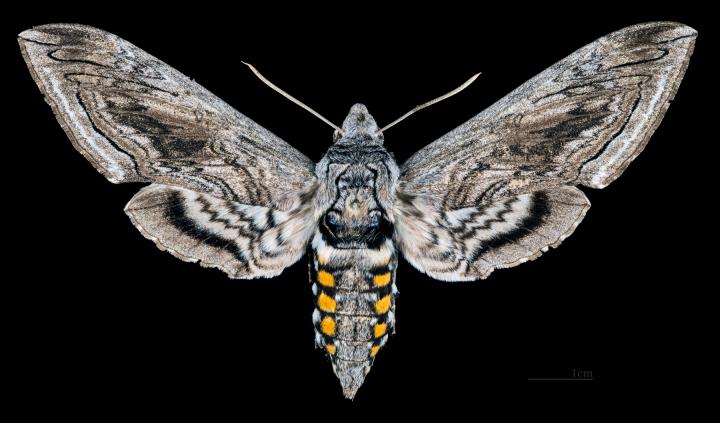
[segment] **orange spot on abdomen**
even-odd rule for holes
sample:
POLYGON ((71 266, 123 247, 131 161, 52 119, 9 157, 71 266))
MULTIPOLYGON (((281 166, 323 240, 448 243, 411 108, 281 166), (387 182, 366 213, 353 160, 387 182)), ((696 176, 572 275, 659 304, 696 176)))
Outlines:
POLYGON ((373 282, 375 286, 379 287, 383 287, 387 285, 391 280, 391 274, 390 272, 386 272, 386 273, 378 275, 373 276, 373 282))
POLYGON ((333 336, 335 333, 336 328, 336 324, 333 318, 329 316, 327 316, 321 321, 320 328, 322 333, 329 336, 333 336))
POLYGON ((387 324, 385 323, 381 323, 383 324, 376 324, 374 327, 374 338, 379 338, 386 334, 387 328, 387 324))
POLYGON ((333 298, 329 296, 322 292, 318 298, 318 306, 322 311, 329 312, 334 312, 336 308, 336 302, 333 298))
POLYGON ((335 285, 335 281, 333 275, 326 271, 322 270, 317 273, 317 278, 319 283, 324 286, 328 287, 332 287, 335 285))
POLYGON ((391 304, 391 295, 388 294, 379 300, 375 302, 375 309, 378 314, 383 314, 387 313, 390 308, 391 304))

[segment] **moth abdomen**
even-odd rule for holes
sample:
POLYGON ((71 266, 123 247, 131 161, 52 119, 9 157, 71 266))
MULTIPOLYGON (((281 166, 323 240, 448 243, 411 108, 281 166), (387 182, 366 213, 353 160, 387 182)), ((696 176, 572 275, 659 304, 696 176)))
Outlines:
POLYGON ((381 249, 339 249, 327 244, 318 231, 313 241, 310 268, 310 275, 316 309, 313 314, 317 345, 326 351, 332 362, 334 370, 341 383, 346 398, 353 398, 371 367, 376 356, 394 329, 395 319, 394 309, 397 292, 394 281, 397 257, 391 240, 386 239, 381 249))

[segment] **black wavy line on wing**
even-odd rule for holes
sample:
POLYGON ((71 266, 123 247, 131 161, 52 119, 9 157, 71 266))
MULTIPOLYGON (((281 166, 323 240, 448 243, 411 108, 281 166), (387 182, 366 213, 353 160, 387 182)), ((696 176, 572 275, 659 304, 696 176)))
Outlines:
MULTIPOLYGON (((201 204, 201 211, 209 215, 209 221, 223 224, 225 227, 237 230, 240 235, 248 239, 249 247, 249 251, 254 251, 264 232, 277 226, 273 216, 272 217, 273 210, 269 208, 266 215, 267 219, 267 228, 264 229, 257 226, 252 218, 247 217, 241 212, 234 210, 234 215, 241 221, 247 223, 247 227, 234 224, 228 220, 220 217, 219 213, 210 209, 211 204, 200 196, 194 200, 201 204), (245 230, 250 229, 251 233, 245 230)), ((263 248, 260 248, 261 257, 251 257, 253 265, 259 268, 267 268, 261 262, 260 258, 272 258, 282 255, 282 251, 277 252, 269 251, 263 248)), ((279 231, 276 238, 279 246, 284 243, 279 231)))
POLYGON ((54 54, 61 50, 62 50, 66 47, 62 47, 51 51, 46 54, 48 58, 54 61, 61 62, 78 63, 82 63, 100 67, 103 68, 109 68, 108 66, 100 63, 82 59, 62 59, 54 56, 54 54))
POLYGON ((571 83, 567 86, 555 91, 550 92, 541 96, 539 96, 531 101, 534 105, 545 99, 558 95, 562 95, 570 98, 580 96, 586 95, 586 93, 580 93, 576 94, 568 93, 568 91, 575 90, 579 88, 589 87, 591 86, 600 85, 604 83, 613 82, 628 78, 635 75, 626 75, 622 74, 616 76, 603 79, 594 80, 590 80, 586 82, 576 83, 571 83))
POLYGON ((210 208, 212 206, 210 202, 199 196, 193 200, 201 204, 201 211, 209 216, 209 221, 212 222, 221 224, 227 228, 237 230, 240 235, 252 240, 261 235, 263 231, 255 226, 251 219, 246 218, 243 214, 234 214, 240 221, 248 223, 245 225, 237 225, 229 221, 228 219, 220 217, 220 213, 210 208), (250 232, 249 232, 245 229, 250 229, 250 232))
POLYGON ((643 82, 638 82, 638 90, 639 94, 636 99, 620 129, 616 133, 611 136, 607 142, 606 141, 600 150, 590 158, 584 161, 581 165, 577 167, 579 172, 581 172, 585 165, 598 158, 602 155, 613 142, 614 140, 622 134, 627 126, 634 115, 635 111, 639 105, 643 98, 642 93, 642 88, 643 82))
POLYGON ((629 62, 618 65, 613 66, 607 69, 614 69, 626 67, 635 65, 639 65, 659 60, 663 58, 669 54, 669 49, 665 48, 658 48, 658 50, 662 52, 660 56, 653 58, 640 60, 632 62, 629 62))
MULTIPOLYGON (((504 216, 513 211, 512 204, 517 201, 517 197, 514 197, 507 200, 503 203, 503 209, 498 213, 497 217, 489 219, 481 226, 473 227, 471 231, 462 233, 459 238, 461 240, 465 240, 474 237, 477 230, 481 230, 490 229, 493 223, 500 223, 505 222, 504 216)), ((485 208, 483 207, 472 213, 466 221, 474 221, 476 217, 482 216, 485 212, 485 208)), ((462 229, 465 229, 465 223, 463 223, 462 229)))
POLYGON ((681 36, 675 38, 657 42, 656 44, 665 44, 677 41, 678 40, 688 38, 693 38, 697 36, 696 34, 691 34, 687 35, 681 36))
MULTIPOLYGON (((248 239, 250 251, 254 251, 264 232, 278 226, 272 214, 273 210, 269 208, 266 215, 267 221, 267 228, 262 228, 257 226, 252 218, 247 217, 241 212, 234 210, 234 215, 241 221, 247 223, 247 226, 242 226, 231 223, 229 220, 222 218, 218 212, 210 209, 211 204, 200 196, 194 200, 201 204, 201 211, 209 215, 209 221, 223 224, 225 227, 237 230, 240 235, 248 239), (252 232, 246 232, 248 228, 252 232)), ((259 259, 264 258, 275 258, 285 253, 282 251, 269 251, 263 248, 259 248, 261 256, 249 258, 256 267, 261 268, 265 268, 259 259)), ((283 240, 280 230, 276 237, 278 245, 284 244, 285 240, 283 240)))
POLYGON ((20 37, 23 41, 32 43, 45 46, 60 46, 60 44, 45 42, 34 40, 28 38, 24 38, 20 37))
MULTIPOLYGON (((63 76, 66 81, 80 85, 88 85, 94 87, 100 87, 97 85, 83 83, 67 78, 70 76, 86 76, 95 77, 112 81, 124 82, 138 85, 153 91, 157 91, 166 93, 175 97, 179 97, 178 93, 170 91, 157 87, 139 79, 127 79, 114 76, 110 76, 81 72, 68 72, 63 74, 63 76)), ((107 86, 103 86, 102 88, 109 91, 124 92, 129 92, 127 91, 136 92, 142 94, 149 94, 146 92, 124 88, 120 89, 109 85, 107 86)))
POLYGON ((76 91, 76 99, 78 103, 83 110, 93 130, 94 130, 100 135, 107 140, 110 145, 119 152, 125 154, 132 162, 135 173, 139 176, 144 176, 140 173, 138 164, 135 158, 124 149, 117 144, 97 126, 94 120, 88 111, 88 110, 80 95, 80 91, 76 91))
POLYGON ((171 192, 168 205, 165 211, 167 219, 177 229, 184 234, 205 244, 231 253, 243 267, 244 270, 249 271, 248 260, 242 252, 233 241, 216 235, 208 231, 197 226, 194 220, 187 216, 185 207, 183 204, 184 199, 179 192, 171 192))
POLYGON ((535 192, 532 198, 533 205, 528 216, 518 223, 516 229, 506 233, 500 233, 495 237, 487 241, 482 242, 479 247, 473 250, 471 255, 468 257, 468 261, 473 262, 481 258, 484 253, 490 250, 500 248, 511 243, 518 241, 543 224, 543 220, 550 212, 548 197, 545 192, 535 192))

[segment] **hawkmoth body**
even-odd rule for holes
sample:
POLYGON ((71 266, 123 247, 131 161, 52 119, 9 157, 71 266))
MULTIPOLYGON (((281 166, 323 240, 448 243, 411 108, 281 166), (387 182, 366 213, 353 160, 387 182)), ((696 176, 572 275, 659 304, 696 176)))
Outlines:
POLYGON ((375 121, 363 104, 353 106, 342 127, 342 135, 336 133, 336 141, 316 168, 319 184, 317 201, 325 203, 315 208, 328 211, 319 218, 318 227, 310 244, 310 278, 316 306, 313 316, 317 345, 329 354, 346 397, 352 398, 362 383, 381 347, 386 343, 395 323, 394 315, 396 294, 395 273, 398 261, 393 239, 392 214, 389 210, 399 171, 394 159, 385 149, 375 121))

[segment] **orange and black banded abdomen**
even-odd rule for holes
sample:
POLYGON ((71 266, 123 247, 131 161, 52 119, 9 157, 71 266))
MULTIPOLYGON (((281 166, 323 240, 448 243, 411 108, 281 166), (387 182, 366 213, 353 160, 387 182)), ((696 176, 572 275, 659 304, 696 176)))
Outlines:
POLYGON ((327 245, 316 237, 310 263, 310 275, 315 304, 313 317, 317 345, 325 350, 332 360, 334 371, 340 380, 345 396, 352 397, 363 381, 380 349, 384 346, 393 330, 395 321, 395 302, 397 291, 394 281, 397 264, 397 256, 390 239, 377 249, 337 249, 327 245))

